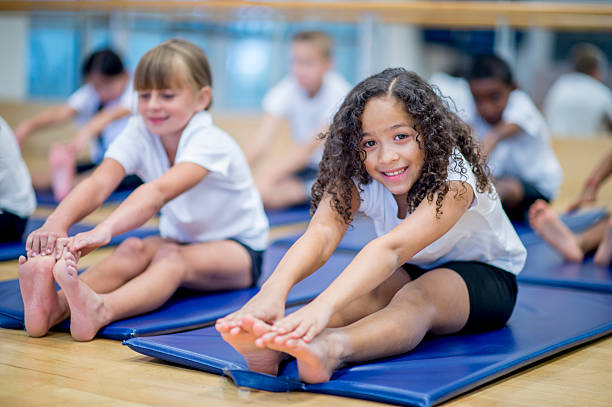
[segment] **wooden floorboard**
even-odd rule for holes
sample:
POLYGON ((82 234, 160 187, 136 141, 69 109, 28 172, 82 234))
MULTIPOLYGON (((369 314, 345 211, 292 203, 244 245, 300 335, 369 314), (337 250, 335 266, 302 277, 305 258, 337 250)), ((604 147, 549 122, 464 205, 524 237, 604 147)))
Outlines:
MULTIPOLYGON (((23 331, 0 329, 0 406, 108 406, 277 406, 294 405, 304 407, 327 405, 336 405, 345 407, 373 405, 378 403, 339 397, 300 393, 277 394, 236 388, 229 379, 158 361, 138 354, 116 341, 97 339, 87 343, 77 343, 66 333, 52 333, 43 338, 28 338, 23 331)), ((612 337, 608 336, 599 340, 509 375, 469 393, 444 403, 445 406, 543 406, 547 407, 578 406, 612 406, 612 337)), ((578 193, 585 178, 601 157, 612 149, 612 137, 593 140, 554 140, 553 145, 563 166, 565 181, 555 207, 564 209, 578 193)), ((231 134, 235 134, 241 146, 246 144, 245 135, 251 134, 254 119, 236 120, 222 115, 219 119, 231 134), (232 125, 241 127, 232 129, 232 125)), ((31 140, 25 155, 31 169, 44 169, 45 163, 42 144, 31 140)), ((0 281, 17 277, 17 261, 0 262, 0 281)), ((11 110, 0 104, 2 113, 11 125, 26 115, 23 108, 18 106, 11 110)), ((86 267, 108 255, 112 249, 99 249, 82 259, 79 266, 86 267)), ((273 229, 272 236, 300 232, 305 224, 273 229)), ((612 181, 599 194, 599 204, 612 203, 612 181)), ((98 222, 110 213, 113 207, 105 207, 85 220, 91 223, 98 222)), ((47 208, 39 208, 36 215, 45 216, 51 211, 47 208)))

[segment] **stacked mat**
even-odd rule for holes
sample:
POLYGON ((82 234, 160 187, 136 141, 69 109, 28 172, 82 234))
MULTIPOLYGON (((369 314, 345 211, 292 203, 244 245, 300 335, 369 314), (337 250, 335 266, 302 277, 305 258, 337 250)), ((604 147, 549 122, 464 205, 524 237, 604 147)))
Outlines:
MULTIPOLYGON (((413 351, 402 355, 344 368, 336 371, 328 383, 310 385, 299 381, 295 360, 282 366, 278 376, 270 376, 249 371, 243 358, 226 343, 212 327, 174 334, 130 339, 124 343, 137 352, 212 373, 228 375, 237 385, 272 391, 287 391, 294 390, 345 396, 404 405, 428 406, 440 403, 529 364, 608 334, 612 331, 612 274, 609 268, 597 268, 589 258, 583 265, 568 265, 527 227, 519 230, 521 238, 528 248, 528 257, 525 269, 519 276, 519 293, 515 310, 506 327, 497 331, 475 334, 438 337, 428 337, 413 351)), ((375 235, 372 223, 358 223, 345 235, 337 253, 354 253, 375 235)), ((602 211, 566 216, 563 220, 575 231, 580 231, 601 219, 602 211)), ((296 240, 291 237, 277 242, 277 246, 287 247, 296 240)))
MULTIPOLYGON (((164 305, 153 312, 114 322, 99 331, 97 337, 121 340, 137 336, 151 335, 189 330, 213 324, 216 320, 238 309, 258 292, 258 286, 247 289, 206 293, 197 291, 180 290, 164 305)), ((335 253, 316 275, 303 280, 292 289, 287 300, 289 306, 307 302, 317 295, 337 277, 338 273, 348 265, 354 255, 349 253, 335 253)), ((0 327, 11 329, 23 329, 24 307, 19 288, 19 280, 0 281, 0 327)), ((261 283, 270 275, 286 251, 286 247, 273 245, 265 252, 261 283)), ((53 329, 65 331, 69 331, 69 321, 65 321, 53 329)))
POLYGON ((335 372, 329 382, 320 384, 305 384, 299 381, 295 360, 283 366, 278 377, 261 374, 249 371, 243 358, 224 341, 213 327, 176 334, 130 339, 124 343, 137 352, 171 362, 213 373, 228 375, 237 385, 270 391, 286 391, 295 390, 344 396, 405 405, 426 406, 437 404, 526 365, 604 335, 612 330, 612 296, 606 294, 541 286, 521 285, 515 311, 507 326, 499 330, 485 333, 426 338, 414 351, 402 355, 343 368, 335 372))

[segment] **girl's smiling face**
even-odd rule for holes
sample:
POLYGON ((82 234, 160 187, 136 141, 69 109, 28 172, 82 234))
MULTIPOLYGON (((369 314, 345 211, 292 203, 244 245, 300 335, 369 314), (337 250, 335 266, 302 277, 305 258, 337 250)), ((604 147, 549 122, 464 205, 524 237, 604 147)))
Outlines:
POLYGON ((176 136, 180 136, 194 114, 204 109, 210 103, 210 87, 205 87, 198 91, 188 86, 176 87, 168 89, 160 89, 142 90, 138 91, 138 108, 148 130, 161 137, 176 136))
POLYGON ((405 202, 408 192, 420 176, 424 161, 424 153, 417 140, 417 135, 412 118, 405 110, 401 102, 392 96, 384 96, 370 99, 366 104, 361 119, 363 136, 360 144, 366 154, 364 165, 368 174, 383 185, 395 196, 398 203, 405 202))

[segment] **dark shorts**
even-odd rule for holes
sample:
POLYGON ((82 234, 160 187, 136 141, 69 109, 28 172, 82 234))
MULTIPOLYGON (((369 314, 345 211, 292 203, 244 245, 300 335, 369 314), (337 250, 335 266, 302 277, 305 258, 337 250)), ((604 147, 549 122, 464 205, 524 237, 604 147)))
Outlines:
MULTIPOLYGON (((469 318, 460 332, 474 332, 494 330, 503 327, 511 315, 515 305, 518 289, 515 275, 502 269, 481 262, 467 261, 451 261, 443 264, 435 268, 448 268, 458 273, 464 281, 468 290, 470 306, 469 318)), ((406 263, 403 267, 410 276, 414 280, 429 271, 415 265, 406 263)))
POLYGON ((0 210, 0 243, 17 242, 21 241, 26 227, 27 218, 22 218, 10 212, 6 211, 0 210))
POLYGON ((233 241, 239 244, 246 249, 251 259, 252 286, 257 285, 258 281, 261 276, 262 272, 262 264, 264 251, 256 250, 245 244, 236 239, 231 238, 227 240, 233 241))
MULTIPOLYGON (((115 190, 116 191, 132 190, 143 184, 142 179, 136 175, 127 175, 120 183, 115 190)), ((82 174, 82 173, 91 171, 97 167, 97 164, 87 162, 85 163, 77 163, 76 170, 77 174, 82 174)))
POLYGON ((549 203, 549 198, 546 197, 532 184, 519 179, 516 179, 521 183, 524 193, 523 198, 516 207, 512 208, 504 208, 510 220, 517 221, 528 221, 528 212, 530 207, 536 200, 541 199, 549 203))

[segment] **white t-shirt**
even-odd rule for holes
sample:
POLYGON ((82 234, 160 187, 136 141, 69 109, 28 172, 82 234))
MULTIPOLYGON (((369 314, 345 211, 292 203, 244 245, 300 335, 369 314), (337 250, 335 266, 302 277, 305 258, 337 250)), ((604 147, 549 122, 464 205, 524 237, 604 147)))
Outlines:
MULTIPOLYGON (((448 261, 478 261, 498 267, 516 275, 522 270, 526 257, 526 251, 502 207, 497 194, 479 193, 476 189, 476 180, 469 164, 460 153, 455 153, 462 158, 467 174, 461 174, 455 157, 450 156, 447 181, 465 181, 472 187, 475 197, 471 206, 448 232, 412 257, 408 262, 426 268, 434 268, 448 261)), ((373 219, 377 235, 382 236, 400 224, 404 220, 397 217, 398 205, 392 193, 375 179, 370 184, 362 185, 363 191, 360 195, 361 201, 360 211, 373 219)), ((451 198, 453 192, 449 191, 451 198)))
MULTIPOLYGON (((336 72, 328 71, 325 75, 322 85, 319 91, 314 97, 310 97, 306 91, 302 88, 293 76, 287 76, 267 92, 263 100, 263 112, 288 119, 294 140, 299 143, 307 143, 325 126, 329 125, 339 107, 351 88, 348 82, 336 72)), ((310 165, 316 169, 322 156, 322 147, 311 157, 310 165)))
POLYGON ((612 92, 602 83, 588 75, 581 73, 575 72, 563 75, 555 82, 547 94, 544 103, 544 113, 552 132, 554 136, 581 135, 593 135, 607 129, 606 124, 608 120, 612 121, 612 92))
POLYGON ((441 95, 447 100, 451 109, 456 113, 465 121, 469 120, 473 115, 475 110, 475 106, 468 82, 462 78, 452 76, 443 72, 435 72, 430 78, 429 82, 440 90, 441 95), (448 98, 452 99, 449 102, 448 98))
POLYGON ((21 155, 20 149, 16 139, 9 125, 0 117, 0 162, 0 213, 4 210, 23 218, 27 218, 33 213, 36 208, 36 199, 28 169, 21 155))
MULTIPOLYGON (((513 176, 533 185, 548 199, 554 198, 558 192, 562 181, 562 170, 551 146, 547 125, 544 119, 528 95, 520 90, 513 90, 510 95, 505 109, 502 115, 502 121, 516 124, 523 130, 521 133, 500 141, 489 156, 488 164, 494 177, 513 176)), ((476 137, 483 140, 492 126, 482 119, 476 111, 470 122, 474 129, 476 137)))
MULTIPOLYGON (((210 172, 196 185, 164 205, 161 210, 160 232, 163 237, 177 240, 184 243, 215 241, 233 238, 257 250, 263 250, 267 246, 269 226, 260 196, 255 186, 246 160, 240 148, 233 138, 213 124, 212 117, 208 112, 203 111, 194 115, 181 135, 174 163, 191 162, 206 169, 210 172)), ((150 182, 161 176, 170 169, 169 159, 159 137, 149 132, 141 116, 133 116, 124 130, 108 149, 105 158, 114 158, 125 168, 126 173, 139 175, 145 182, 150 182)))
MULTIPOLYGON (((70 107, 77 111, 77 115, 75 121, 79 127, 84 125, 96 115, 100 110, 100 98, 91 84, 85 84, 71 95, 67 102, 70 107)), ((105 151, 112 142, 123 130, 127 124, 130 116, 126 116, 108 124, 103 130, 101 134, 101 140, 96 139, 92 141, 90 157, 93 163, 98 163, 102 161, 105 151)), ((116 106, 120 106, 137 114, 137 95, 133 88, 132 80, 129 80, 122 94, 119 98, 104 104, 104 109, 110 108, 116 106)))

